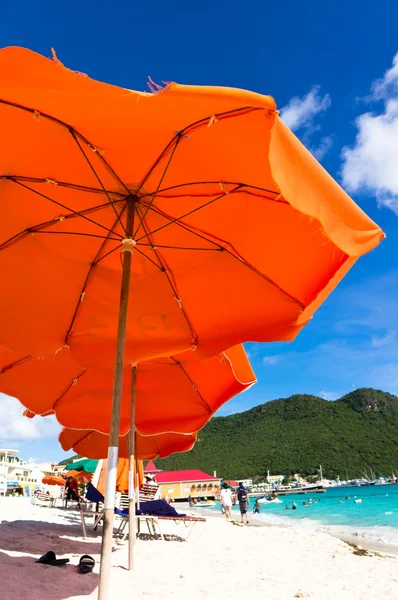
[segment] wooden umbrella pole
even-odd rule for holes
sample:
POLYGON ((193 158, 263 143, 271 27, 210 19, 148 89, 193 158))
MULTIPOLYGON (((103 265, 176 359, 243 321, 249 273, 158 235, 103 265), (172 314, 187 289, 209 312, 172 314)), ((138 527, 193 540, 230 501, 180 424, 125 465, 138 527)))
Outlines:
POLYGON ((135 440, 136 436, 135 427, 136 391, 137 364, 135 363, 132 367, 131 403, 130 418, 129 449, 129 541, 128 564, 128 569, 132 571, 134 564, 134 549, 136 534, 135 495, 135 479, 134 475, 135 467, 135 440))
POLYGON ((139 466, 139 461, 137 457, 136 456, 135 462, 137 477, 136 496, 137 503, 136 501, 137 510, 138 509, 140 509, 140 505, 139 488, 138 478, 139 466))
POLYGON ((134 222, 134 214, 135 196, 130 196, 126 199, 127 203, 126 237, 123 241, 123 262, 116 349, 112 398, 112 407, 107 466, 106 489, 104 504, 104 521, 101 552, 100 572, 98 594, 98 600, 110 600, 110 575, 114 516, 115 498, 120 424, 125 346, 131 269, 132 253, 135 243, 131 237, 133 232, 134 222))

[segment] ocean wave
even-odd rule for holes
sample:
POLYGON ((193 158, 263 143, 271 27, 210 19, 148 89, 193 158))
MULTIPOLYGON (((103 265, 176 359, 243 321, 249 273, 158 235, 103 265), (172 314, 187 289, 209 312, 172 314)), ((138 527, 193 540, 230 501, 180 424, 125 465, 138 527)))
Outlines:
POLYGON ((317 531, 330 534, 343 540, 365 546, 377 548, 383 550, 386 546, 386 550, 398 555, 398 528, 388 526, 358 527, 347 525, 328 525, 310 518, 293 519, 286 516, 279 516, 271 513, 263 514, 257 515, 253 515, 252 518, 253 523, 267 525, 274 525, 288 527, 298 531, 317 531))

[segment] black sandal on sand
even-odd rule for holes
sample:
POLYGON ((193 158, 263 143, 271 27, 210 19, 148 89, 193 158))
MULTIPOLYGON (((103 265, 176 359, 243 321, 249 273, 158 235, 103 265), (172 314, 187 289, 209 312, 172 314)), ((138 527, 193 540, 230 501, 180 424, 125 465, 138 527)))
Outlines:
POLYGON ((69 563, 69 559, 57 559, 55 553, 52 551, 48 551, 47 553, 42 556, 37 560, 36 559, 36 563, 39 563, 54 566, 62 566, 68 563, 69 563))
POLYGON ((93 569, 95 565, 95 561, 91 556, 87 555, 83 555, 80 559, 79 564, 79 571, 81 574, 85 574, 93 571, 93 569))

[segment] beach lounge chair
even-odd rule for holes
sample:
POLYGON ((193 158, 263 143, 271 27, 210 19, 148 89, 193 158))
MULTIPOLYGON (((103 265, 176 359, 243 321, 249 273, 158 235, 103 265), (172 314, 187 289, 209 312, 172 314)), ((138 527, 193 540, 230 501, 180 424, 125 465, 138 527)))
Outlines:
POLYGON ((41 503, 46 505, 50 508, 56 507, 55 506, 56 502, 56 498, 44 492, 39 492, 33 496, 31 500, 31 504, 34 505, 41 503))
MULTIPOLYGON (((141 524, 143 521, 146 525, 150 536, 155 537, 159 536, 162 541, 166 540, 162 527, 165 522, 173 522, 179 530, 179 533, 185 532, 185 535, 178 535, 187 541, 197 523, 206 523, 206 518, 183 514, 179 514, 173 507, 169 505, 163 500, 154 500, 140 503, 140 509, 138 509, 136 514, 137 522, 137 538, 141 533, 141 524)), ((127 537, 128 531, 124 533, 128 520, 128 511, 117 509, 115 513, 123 519, 118 530, 118 534, 122 536, 123 540, 127 537)))

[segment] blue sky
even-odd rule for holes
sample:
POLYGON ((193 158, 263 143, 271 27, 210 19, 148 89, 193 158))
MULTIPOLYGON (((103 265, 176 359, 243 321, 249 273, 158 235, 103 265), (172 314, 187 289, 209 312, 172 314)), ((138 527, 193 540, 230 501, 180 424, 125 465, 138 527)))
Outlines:
MULTIPOLYGON (((398 236, 398 59, 393 63, 398 50, 396 31, 398 12, 397 0, 385 0, 375 8, 374 3, 350 0, 346 3, 286 0, 278 4, 257 0, 218 2, 163 2, 137 3, 119 0, 71 0, 61 3, 43 0, 39 4, 26 0, 3 0, 1 9, 0 42, 2 46, 21 45, 50 57, 53 46, 63 64, 99 79, 133 89, 145 90, 148 76, 157 82, 173 80, 182 83, 235 86, 274 96, 284 119, 360 205, 386 231, 387 237, 377 250, 360 260, 293 344, 246 345, 260 382, 250 390, 227 404, 219 414, 241 411, 268 400, 306 392, 325 396, 331 401, 354 388, 371 386, 398 394, 398 236)), ((6 416, 0 424, 0 445, 19 447, 23 457, 57 460, 64 456, 56 440, 57 424, 51 419, 22 420, 19 403, 3 398, 6 416)))

